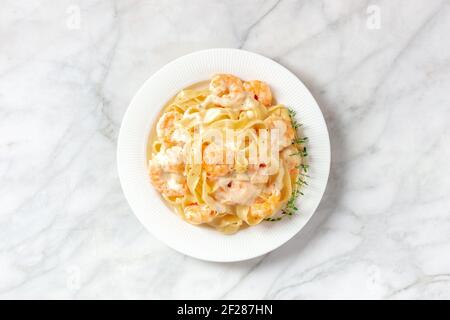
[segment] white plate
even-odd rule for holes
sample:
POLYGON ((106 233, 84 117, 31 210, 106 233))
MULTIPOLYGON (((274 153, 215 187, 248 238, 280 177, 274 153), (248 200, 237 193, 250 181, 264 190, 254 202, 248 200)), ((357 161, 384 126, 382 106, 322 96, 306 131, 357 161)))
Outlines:
POLYGON ((323 195, 328 179, 330 164, 330 143, 325 121, 316 102, 308 90, 296 76, 279 64, 258 54, 234 49, 212 49, 192 53, 177 59, 166 65, 147 80, 133 98, 124 117, 120 131, 117 154, 119 175, 124 194, 137 218, 154 236, 172 248, 187 255, 204 260, 226 262, 250 259, 267 253, 282 245, 300 231, 316 210, 323 195), (247 80, 258 79, 269 84, 277 101, 296 110, 298 119, 303 125, 304 134, 309 138, 308 150, 310 166, 308 184, 303 190, 304 194, 299 200, 299 214, 276 222, 263 222, 258 225, 241 230, 233 235, 224 235, 208 227, 194 226, 187 223, 169 209, 151 185, 147 174, 146 157, 146 146, 149 133, 161 109, 169 99, 184 88, 201 81, 210 79, 214 73, 230 73, 247 80))

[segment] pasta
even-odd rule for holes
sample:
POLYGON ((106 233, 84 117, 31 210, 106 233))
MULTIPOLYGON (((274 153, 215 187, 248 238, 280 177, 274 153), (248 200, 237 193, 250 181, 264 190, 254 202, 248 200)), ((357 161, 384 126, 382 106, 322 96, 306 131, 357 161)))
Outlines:
POLYGON ((303 166, 302 151, 304 141, 298 142, 297 126, 287 108, 280 104, 273 104, 273 97, 268 85, 258 80, 244 81, 232 75, 226 74, 218 74, 213 77, 209 83, 186 89, 177 94, 165 107, 156 125, 155 131, 149 138, 148 162, 150 179, 156 189, 173 209, 186 221, 192 224, 207 224, 226 234, 234 233, 244 226, 254 226, 265 220, 272 220, 297 192, 297 179, 303 166))

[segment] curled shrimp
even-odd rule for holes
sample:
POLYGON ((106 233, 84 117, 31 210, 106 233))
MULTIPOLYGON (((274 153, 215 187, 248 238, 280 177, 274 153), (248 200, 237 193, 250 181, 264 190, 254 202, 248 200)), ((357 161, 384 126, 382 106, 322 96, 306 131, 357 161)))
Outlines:
POLYGON ((286 148, 281 152, 281 157, 284 161, 286 164, 290 174, 296 174, 300 171, 298 169, 301 164, 301 157, 295 154, 299 153, 298 152, 298 149, 294 146, 290 146, 286 148))
POLYGON ((157 164, 161 167, 163 171, 173 173, 182 173, 184 169, 185 165, 184 160, 184 155, 185 151, 182 147, 178 146, 172 146, 174 147, 165 148, 161 150, 153 157, 155 164, 157 164))
POLYGON ((200 204, 193 204, 186 206, 184 209, 184 216, 185 220, 192 224, 197 224, 208 223, 212 221, 217 215, 217 211, 211 209, 208 205, 204 204, 198 205, 200 204))
POLYGON ((150 161, 149 166, 149 173, 151 181, 154 186, 157 190, 159 192, 165 196, 170 197, 179 197, 184 196, 186 191, 186 187, 185 180, 183 176, 177 174, 165 173, 159 164, 154 161, 150 161))
POLYGON ((279 129, 279 144, 280 150, 292 144, 292 142, 295 137, 295 130, 292 126, 291 121, 287 119, 272 115, 264 120, 265 123, 269 129, 279 129))
POLYGON ((272 94, 269 86, 264 82, 257 80, 251 80, 253 81, 244 82, 243 86, 245 91, 251 95, 254 99, 258 101, 264 105, 268 107, 272 105, 272 94))
POLYGON ((269 179, 269 172, 267 164, 263 163, 257 163, 259 164, 254 164, 250 165, 248 169, 248 173, 250 177, 250 181, 253 183, 267 183, 269 179))
POLYGON ((260 222, 264 219, 271 216, 275 211, 279 204, 281 195, 280 196, 280 192, 273 192, 270 196, 266 197, 258 197, 255 201, 250 207, 249 212, 247 218, 247 223, 250 225, 256 224, 260 222))
POLYGON ((156 127, 157 136, 161 139, 166 143, 170 144, 174 142, 173 140, 172 142, 172 136, 175 130, 176 130, 175 125, 176 122, 181 119, 182 115, 179 113, 174 111, 171 111, 164 113, 159 120, 156 127))
POLYGON ((242 102, 245 97, 242 82, 240 79, 232 75, 226 74, 216 74, 212 79, 209 85, 209 87, 211 94, 209 97, 209 101, 221 106, 226 107, 230 107, 238 105, 242 102))
POLYGON ((229 164, 224 161, 226 158, 226 149, 222 148, 216 144, 210 144, 206 146, 203 152, 203 163, 202 167, 206 172, 208 176, 218 177, 227 175, 232 172, 233 168, 233 163, 229 164))

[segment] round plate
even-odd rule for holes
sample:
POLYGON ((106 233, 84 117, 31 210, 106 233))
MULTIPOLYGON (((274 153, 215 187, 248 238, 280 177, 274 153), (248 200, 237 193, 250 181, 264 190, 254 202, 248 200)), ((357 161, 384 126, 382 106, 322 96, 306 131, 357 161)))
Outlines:
POLYGON ((184 254, 204 260, 226 262, 250 259, 267 253, 282 245, 300 231, 311 217, 318 206, 326 187, 330 166, 330 143, 325 121, 319 107, 309 91, 298 78, 284 67, 270 59, 254 53, 233 49, 210 49, 189 54, 172 61, 157 72, 146 81, 131 101, 123 120, 119 134, 117 155, 119 176, 125 196, 138 219, 154 236, 172 248, 184 254), (277 222, 263 222, 258 225, 243 229, 232 235, 224 235, 212 228, 188 224, 167 207, 160 196, 151 184, 147 173, 146 154, 147 139, 160 111, 169 99, 183 89, 198 82, 210 79, 215 73, 229 73, 246 80, 257 79, 268 83, 277 101, 294 109, 297 113, 297 120, 302 124, 304 135, 308 137, 309 171, 308 185, 303 188, 304 195, 299 198, 299 213, 277 222))

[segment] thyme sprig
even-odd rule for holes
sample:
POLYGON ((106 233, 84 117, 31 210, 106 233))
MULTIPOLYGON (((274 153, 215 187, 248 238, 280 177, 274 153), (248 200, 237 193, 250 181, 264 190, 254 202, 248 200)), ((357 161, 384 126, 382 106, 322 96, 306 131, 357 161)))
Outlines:
POLYGON ((282 217, 278 217, 274 218, 268 217, 270 218, 266 218, 265 221, 273 222, 278 221, 279 221, 283 218, 282 217))
MULTIPOLYGON (((267 221, 274 222, 282 220, 286 216, 291 216, 295 214, 298 210, 296 203, 299 196, 305 194, 300 190, 304 185, 308 185, 307 181, 304 179, 309 177, 308 173, 309 165, 303 163, 296 167, 299 171, 296 182, 295 182, 291 196, 288 200, 285 207, 282 210, 282 215, 274 218, 270 217, 265 219, 267 221)), ((299 156, 303 159, 308 156, 307 148, 304 144, 308 141, 308 137, 297 137, 292 140, 292 145, 297 145, 300 149, 299 151, 292 154, 289 156, 299 156)), ((297 129, 303 125, 299 123, 295 120, 296 112, 292 109, 288 107, 288 112, 290 117, 292 126, 297 133, 297 129)))
POLYGON ((292 126, 296 131, 300 126, 301 128, 302 124, 297 122, 296 118, 295 120, 296 112, 296 111, 291 108, 288 108, 288 113, 290 117, 292 125, 292 126))
POLYGON ((302 138, 296 138, 292 140, 292 144, 302 144, 306 143, 306 142, 308 139, 308 137, 304 137, 302 138))
POLYGON ((301 164, 300 167, 305 173, 307 173, 309 168, 309 165, 305 164, 301 164))
POLYGON ((299 150, 299 151, 292 154, 290 154, 290 156, 294 156, 299 155, 303 158, 308 156, 308 154, 306 146, 304 146, 303 149, 299 150))

